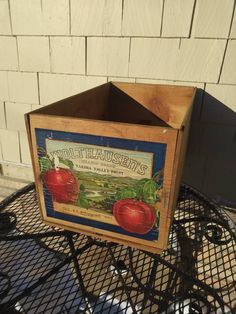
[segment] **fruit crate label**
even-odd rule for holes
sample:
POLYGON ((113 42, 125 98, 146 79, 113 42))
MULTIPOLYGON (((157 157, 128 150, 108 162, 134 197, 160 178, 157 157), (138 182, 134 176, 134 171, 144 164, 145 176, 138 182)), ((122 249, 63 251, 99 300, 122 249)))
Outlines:
POLYGON ((102 230, 124 235, 128 238, 138 238, 149 241, 158 241, 158 228, 161 217, 157 205, 162 202, 163 174, 166 150, 166 144, 123 139, 57 131, 36 129, 36 134, 39 163, 41 172, 40 176, 43 186, 44 199, 47 216, 102 230))
MULTIPOLYGON (((152 174, 153 157, 153 153, 142 152, 138 151, 119 149, 110 147, 68 142, 49 139, 46 139, 46 148, 48 155, 52 158, 57 157, 64 160, 69 159, 73 164, 73 168, 75 171, 79 171, 87 173, 91 172, 100 175, 112 176, 119 177, 128 177, 136 179, 151 178, 152 174)), ((104 184, 110 181, 106 178, 104 184)))

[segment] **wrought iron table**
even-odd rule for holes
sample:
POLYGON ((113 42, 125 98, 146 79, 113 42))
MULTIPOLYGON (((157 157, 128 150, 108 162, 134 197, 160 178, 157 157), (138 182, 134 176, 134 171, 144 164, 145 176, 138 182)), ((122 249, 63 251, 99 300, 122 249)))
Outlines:
POLYGON ((40 218, 34 183, 30 184, 9 197, 0 203, 0 313, 183 313, 234 313, 236 306, 235 280, 236 272, 235 246, 236 238, 235 226, 222 209, 196 191, 186 185, 182 186, 167 250, 163 252, 161 256, 89 237, 45 225, 40 218))

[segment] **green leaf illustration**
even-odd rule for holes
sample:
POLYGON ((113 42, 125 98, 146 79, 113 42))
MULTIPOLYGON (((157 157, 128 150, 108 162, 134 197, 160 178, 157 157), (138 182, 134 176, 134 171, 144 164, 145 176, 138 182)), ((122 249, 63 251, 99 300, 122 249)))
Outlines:
POLYGON ((155 182, 153 180, 149 180, 144 184, 143 189, 143 200, 149 204, 154 205, 156 201, 156 191, 157 187, 155 182))
POLYGON ((107 210, 108 212, 112 213, 113 206, 114 204, 117 200, 115 196, 109 196, 111 197, 106 198, 103 200, 99 202, 99 203, 103 209, 107 210))
POLYGON ((41 157, 39 161, 40 165, 41 176, 42 175, 43 175, 45 171, 52 169, 52 163, 49 158, 45 156, 46 157, 41 157))
POLYGON ((69 166, 69 169, 73 170, 74 166, 73 162, 70 160, 61 158, 60 156, 59 158, 59 162, 67 166, 68 168, 69 166))
POLYGON ((118 191, 116 194, 116 198, 119 200, 129 198, 135 198, 137 195, 136 191, 133 189, 125 189, 118 191))
POLYGON ((149 181, 149 179, 144 179, 146 178, 139 180, 135 187, 135 190, 138 198, 142 199, 143 197, 143 190, 145 183, 149 181))
POLYGON ((80 191, 85 191, 85 187, 84 184, 81 184, 80 187, 80 191))
POLYGON ((89 200, 87 198, 85 193, 83 192, 81 192, 79 196, 77 201, 77 205, 80 207, 85 208, 87 209, 89 206, 89 200))
POLYGON ((153 180, 149 180, 146 182, 145 183, 143 187, 143 192, 144 196, 147 195, 151 195, 155 193, 156 193, 156 185, 154 181, 153 180))

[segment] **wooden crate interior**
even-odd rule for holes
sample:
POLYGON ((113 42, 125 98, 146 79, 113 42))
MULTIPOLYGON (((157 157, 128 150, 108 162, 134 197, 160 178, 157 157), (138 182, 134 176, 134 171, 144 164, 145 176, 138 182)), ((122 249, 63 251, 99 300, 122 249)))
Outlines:
POLYGON ((120 83, 108 83, 98 87, 47 106, 34 111, 35 113, 60 116, 64 116, 76 118, 100 120, 127 123, 158 126, 165 127, 173 127, 178 129, 182 127, 189 108, 192 102, 194 88, 190 87, 184 87, 144 84, 120 83))
POLYGON ((111 85, 110 89, 109 98, 108 115, 107 117, 109 121, 129 123, 147 125, 159 126, 168 127, 168 124, 166 123, 157 116, 144 107, 138 102, 129 96, 120 89, 115 86, 116 85, 111 85))

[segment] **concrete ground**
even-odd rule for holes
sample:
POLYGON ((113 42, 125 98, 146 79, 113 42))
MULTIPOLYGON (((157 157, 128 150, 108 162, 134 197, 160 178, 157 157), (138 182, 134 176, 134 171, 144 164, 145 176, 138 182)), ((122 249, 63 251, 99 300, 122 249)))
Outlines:
POLYGON ((7 176, 1 176, 0 174, 0 201, 2 200, 11 194, 29 183, 29 181, 22 179, 6 177, 7 176))

